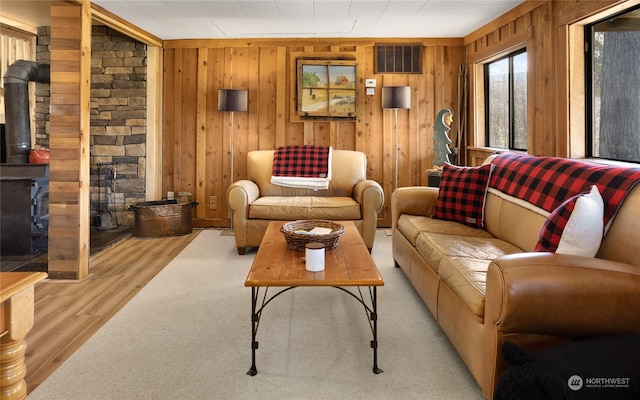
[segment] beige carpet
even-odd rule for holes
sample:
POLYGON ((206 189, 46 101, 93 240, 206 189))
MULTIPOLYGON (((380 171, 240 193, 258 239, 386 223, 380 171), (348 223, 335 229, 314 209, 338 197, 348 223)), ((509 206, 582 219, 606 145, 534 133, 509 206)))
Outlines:
POLYGON ((390 237, 378 230, 372 255, 386 284, 378 290, 379 332, 378 364, 385 372, 376 376, 372 371, 371 332, 362 306, 349 296, 333 288, 300 288, 287 292, 268 305, 263 314, 258 333, 259 348, 256 353, 258 374, 254 378, 245 374, 251 365, 250 290, 243 285, 255 252, 238 257, 232 237, 222 236, 218 230, 205 230, 112 319, 29 396, 28 400, 172 399, 484 399, 479 388, 401 271, 393 266, 390 237))

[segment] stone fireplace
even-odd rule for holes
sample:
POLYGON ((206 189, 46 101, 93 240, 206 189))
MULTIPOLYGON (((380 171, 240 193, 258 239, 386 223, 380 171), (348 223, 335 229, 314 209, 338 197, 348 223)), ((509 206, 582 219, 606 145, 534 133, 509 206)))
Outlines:
MULTIPOLYGON (((105 26, 94 25, 92 29, 91 94, 91 152, 90 156, 91 186, 91 224, 99 212, 104 211, 105 203, 118 225, 134 225, 134 213, 128 209, 131 205, 145 200, 146 130, 147 98, 146 72, 147 52, 146 45, 105 26), (113 168, 106 171, 98 165, 108 165, 113 168)), ((36 146, 49 147, 49 84, 38 84, 36 88, 36 128, 35 132, 36 146)), ((39 27, 36 56, 38 62, 49 63, 50 27, 39 27)))

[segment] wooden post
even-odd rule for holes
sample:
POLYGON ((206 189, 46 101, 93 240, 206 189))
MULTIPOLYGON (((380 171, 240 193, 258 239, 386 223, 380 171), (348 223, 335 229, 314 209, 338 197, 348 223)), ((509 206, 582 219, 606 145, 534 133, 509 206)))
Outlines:
POLYGON ((74 2, 52 1, 51 6, 51 46, 50 121, 50 147, 51 151, 50 172, 49 239, 48 261, 49 275, 51 279, 82 279, 88 274, 90 229, 89 224, 90 178, 89 173, 90 115, 91 19, 90 1, 86 0, 79 0, 74 2))

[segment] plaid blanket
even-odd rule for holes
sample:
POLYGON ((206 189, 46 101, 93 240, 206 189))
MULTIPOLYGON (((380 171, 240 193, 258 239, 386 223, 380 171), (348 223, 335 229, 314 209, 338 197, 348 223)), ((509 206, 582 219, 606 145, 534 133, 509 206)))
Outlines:
POLYGON ((298 188, 327 189, 329 181, 331 178, 331 147, 327 146, 295 145, 280 147, 274 151, 271 183, 279 185, 298 188))
POLYGON ((522 199, 549 212, 553 211, 565 200, 588 189, 592 184, 597 186, 605 203, 604 218, 605 232, 607 231, 622 203, 630 191, 640 180, 640 168, 633 168, 596 164, 573 159, 531 156, 512 153, 502 153, 491 162, 495 167, 490 180, 489 186, 509 195, 522 199))

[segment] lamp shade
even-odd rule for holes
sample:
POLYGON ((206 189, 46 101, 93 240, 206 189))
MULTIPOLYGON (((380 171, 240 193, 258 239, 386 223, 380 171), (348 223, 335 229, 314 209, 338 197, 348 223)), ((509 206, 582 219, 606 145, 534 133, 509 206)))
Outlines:
POLYGON ((218 90, 218 111, 241 112, 247 112, 247 90, 223 89, 218 90))
POLYGON ((382 87, 382 108, 387 109, 411 109, 411 90, 410 86, 388 86, 386 87, 382 87))

